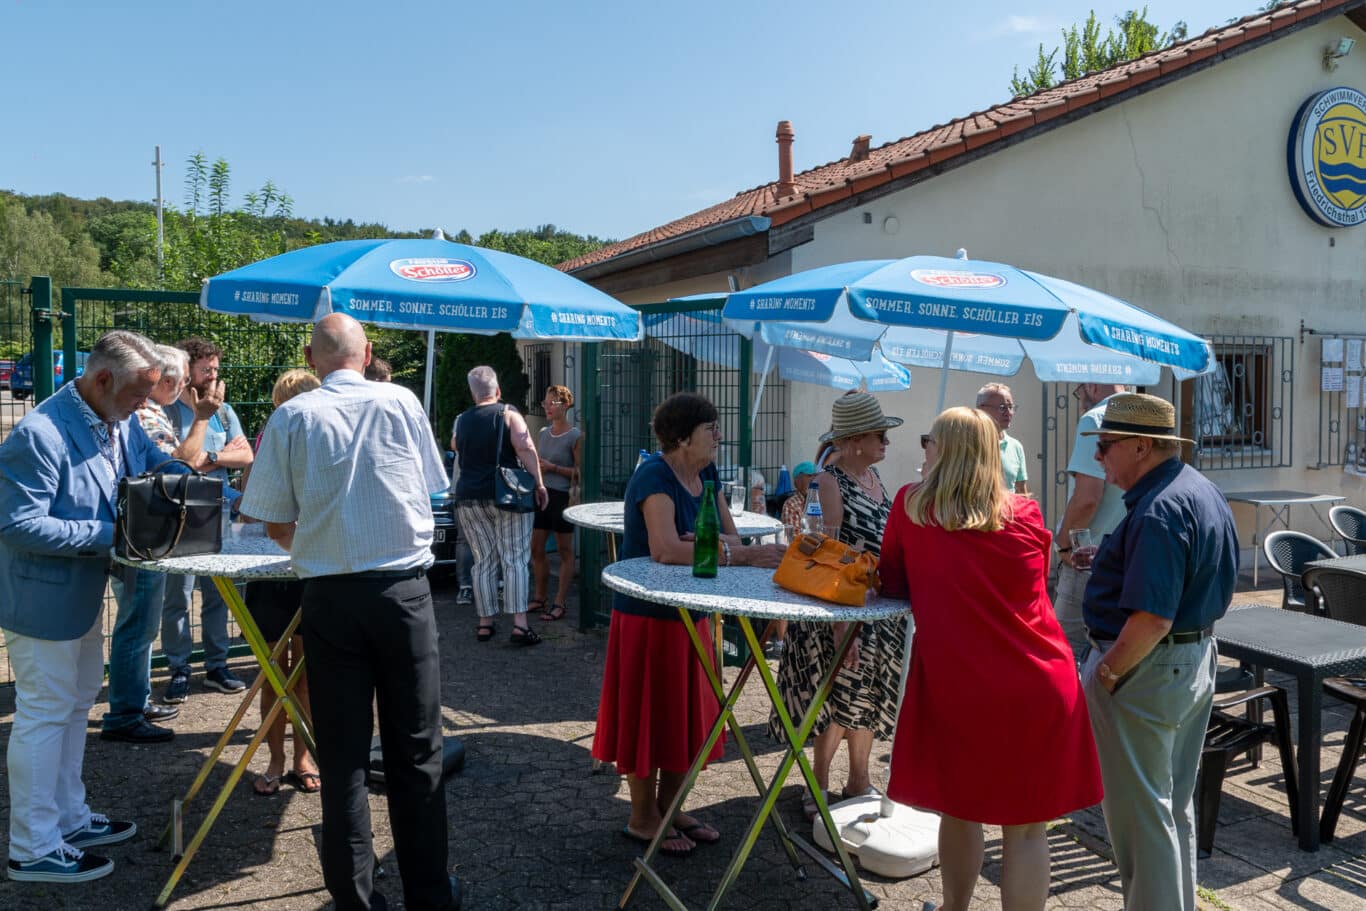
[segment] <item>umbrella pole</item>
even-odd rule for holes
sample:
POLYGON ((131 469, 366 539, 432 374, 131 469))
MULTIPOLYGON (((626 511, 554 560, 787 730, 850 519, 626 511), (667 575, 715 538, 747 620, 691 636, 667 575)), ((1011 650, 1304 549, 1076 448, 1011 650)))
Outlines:
POLYGON ((769 371, 771 367, 774 353, 774 346, 769 345, 765 360, 764 368, 751 412, 751 432, 756 425, 759 407, 769 371))
POLYGON ((946 344, 940 379, 936 416, 944 410, 944 405, 954 337, 954 332, 950 329, 947 333, 946 344))
POLYGON ((436 334, 435 330, 427 330, 427 345, 424 390, 424 408, 430 418, 433 413, 432 398, 435 352, 435 340, 436 334))

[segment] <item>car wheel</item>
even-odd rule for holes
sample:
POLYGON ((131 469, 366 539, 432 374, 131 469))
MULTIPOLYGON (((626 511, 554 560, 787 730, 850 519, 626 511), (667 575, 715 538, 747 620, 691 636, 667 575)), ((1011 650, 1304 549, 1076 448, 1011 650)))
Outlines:
POLYGON ((28 397, 28 393, 24 391, 12 390, 12 397, 17 401, 24 401, 28 397))

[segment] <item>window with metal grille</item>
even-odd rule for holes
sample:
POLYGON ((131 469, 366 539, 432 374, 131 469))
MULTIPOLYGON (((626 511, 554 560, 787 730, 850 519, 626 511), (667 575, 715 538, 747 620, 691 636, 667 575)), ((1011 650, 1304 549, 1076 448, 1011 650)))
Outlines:
POLYGON ((528 411, 532 415, 546 417, 543 404, 547 388, 555 384, 552 374, 552 344, 528 345, 524 350, 524 362, 528 368, 527 372, 531 382, 531 393, 528 411))
POLYGON ((1181 384, 1182 434, 1198 443, 1191 460, 1202 470, 1278 467, 1291 466, 1293 351, 1290 337, 1207 336, 1213 348, 1217 366, 1213 371, 1181 384))

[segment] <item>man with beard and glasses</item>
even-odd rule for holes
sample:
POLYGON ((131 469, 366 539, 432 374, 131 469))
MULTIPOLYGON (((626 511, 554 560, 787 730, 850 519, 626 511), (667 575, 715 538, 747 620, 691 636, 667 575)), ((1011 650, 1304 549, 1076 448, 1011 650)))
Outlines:
MULTIPOLYGON (((245 690, 245 685, 226 665, 229 646, 227 606, 209 577, 168 576, 163 608, 161 642, 172 675, 161 700, 168 704, 184 703, 189 696, 190 656, 193 644, 188 612, 194 589, 198 587, 201 594, 200 632, 205 666, 204 686, 228 694, 245 690)), ((189 357, 189 380, 179 399, 164 408, 179 439, 185 440, 195 419, 194 403, 217 392, 222 349, 209 340, 192 336, 175 344, 189 357)), ((253 451, 231 406, 225 402, 209 420, 195 468, 226 482, 229 470, 242 468, 253 463, 253 451)))

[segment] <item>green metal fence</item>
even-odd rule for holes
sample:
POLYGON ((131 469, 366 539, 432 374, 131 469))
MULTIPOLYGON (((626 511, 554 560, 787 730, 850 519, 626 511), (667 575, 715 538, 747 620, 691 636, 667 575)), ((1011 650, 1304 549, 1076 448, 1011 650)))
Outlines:
POLYGON ((32 349, 32 335, 30 315, 24 288, 19 281, 0 280, 0 442, 29 409, 29 403, 15 398, 10 388, 9 375, 20 358, 32 349))
MULTIPOLYGON (((77 364, 77 352, 87 353, 101 334, 114 328, 137 331, 157 342, 171 344, 190 335, 209 337, 224 349, 221 374, 227 386, 228 400, 240 418, 247 438, 252 440, 270 414, 270 393, 275 379, 286 369, 304 365, 302 350, 311 327, 306 324, 266 324, 202 310, 194 293, 117 289, 66 288, 60 292, 61 309, 49 312, 46 280, 34 278, 29 299, 12 306, 11 294, 20 297, 12 282, 0 282, 0 346, 42 349, 45 333, 58 329, 51 346, 64 352, 63 365, 77 364)), ((38 388, 34 398, 17 403, 6 390, 0 402, 0 439, 44 393, 38 388)), ((106 638, 110 637, 117 616, 112 596, 107 591, 103 624, 106 638)), ((0 685, 13 683, 6 650, 0 647, 0 685)), ((198 595, 190 609, 194 638, 198 639, 198 595)), ((64 369, 62 381, 74 379, 75 369, 64 369)), ((234 646, 232 654, 246 654, 246 645, 234 646)), ((41 371, 35 371, 35 386, 39 385, 41 371)))
MULTIPOLYGON (((716 404, 723 435, 717 464, 760 469, 772 490, 781 464, 791 464, 805 457, 786 453, 787 383, 774 379, 765 385, 756 421, 751 422, 760 379, 753 373, 752 344, 705 315, 718 313, 721 303, 708 304, 654 304, 637 307, 647 319, 675 314, 701 317, 656 329, 643 342, 584 344, 580 352, 581 419, 586 430, 584 488, 600 500, 621 499, 641 448, 652 452, 658 447, 650 428, 654 408, 672 393, 687 391, 700 393, 716 404), (737 366, 726 366, 729 354, 739 351, 737 366)), ((604 536, 585 534, 581 557, 581 624, 586 627, 604 625, 610 620, 610 594, 597 582, 607 559, 604 536)))

